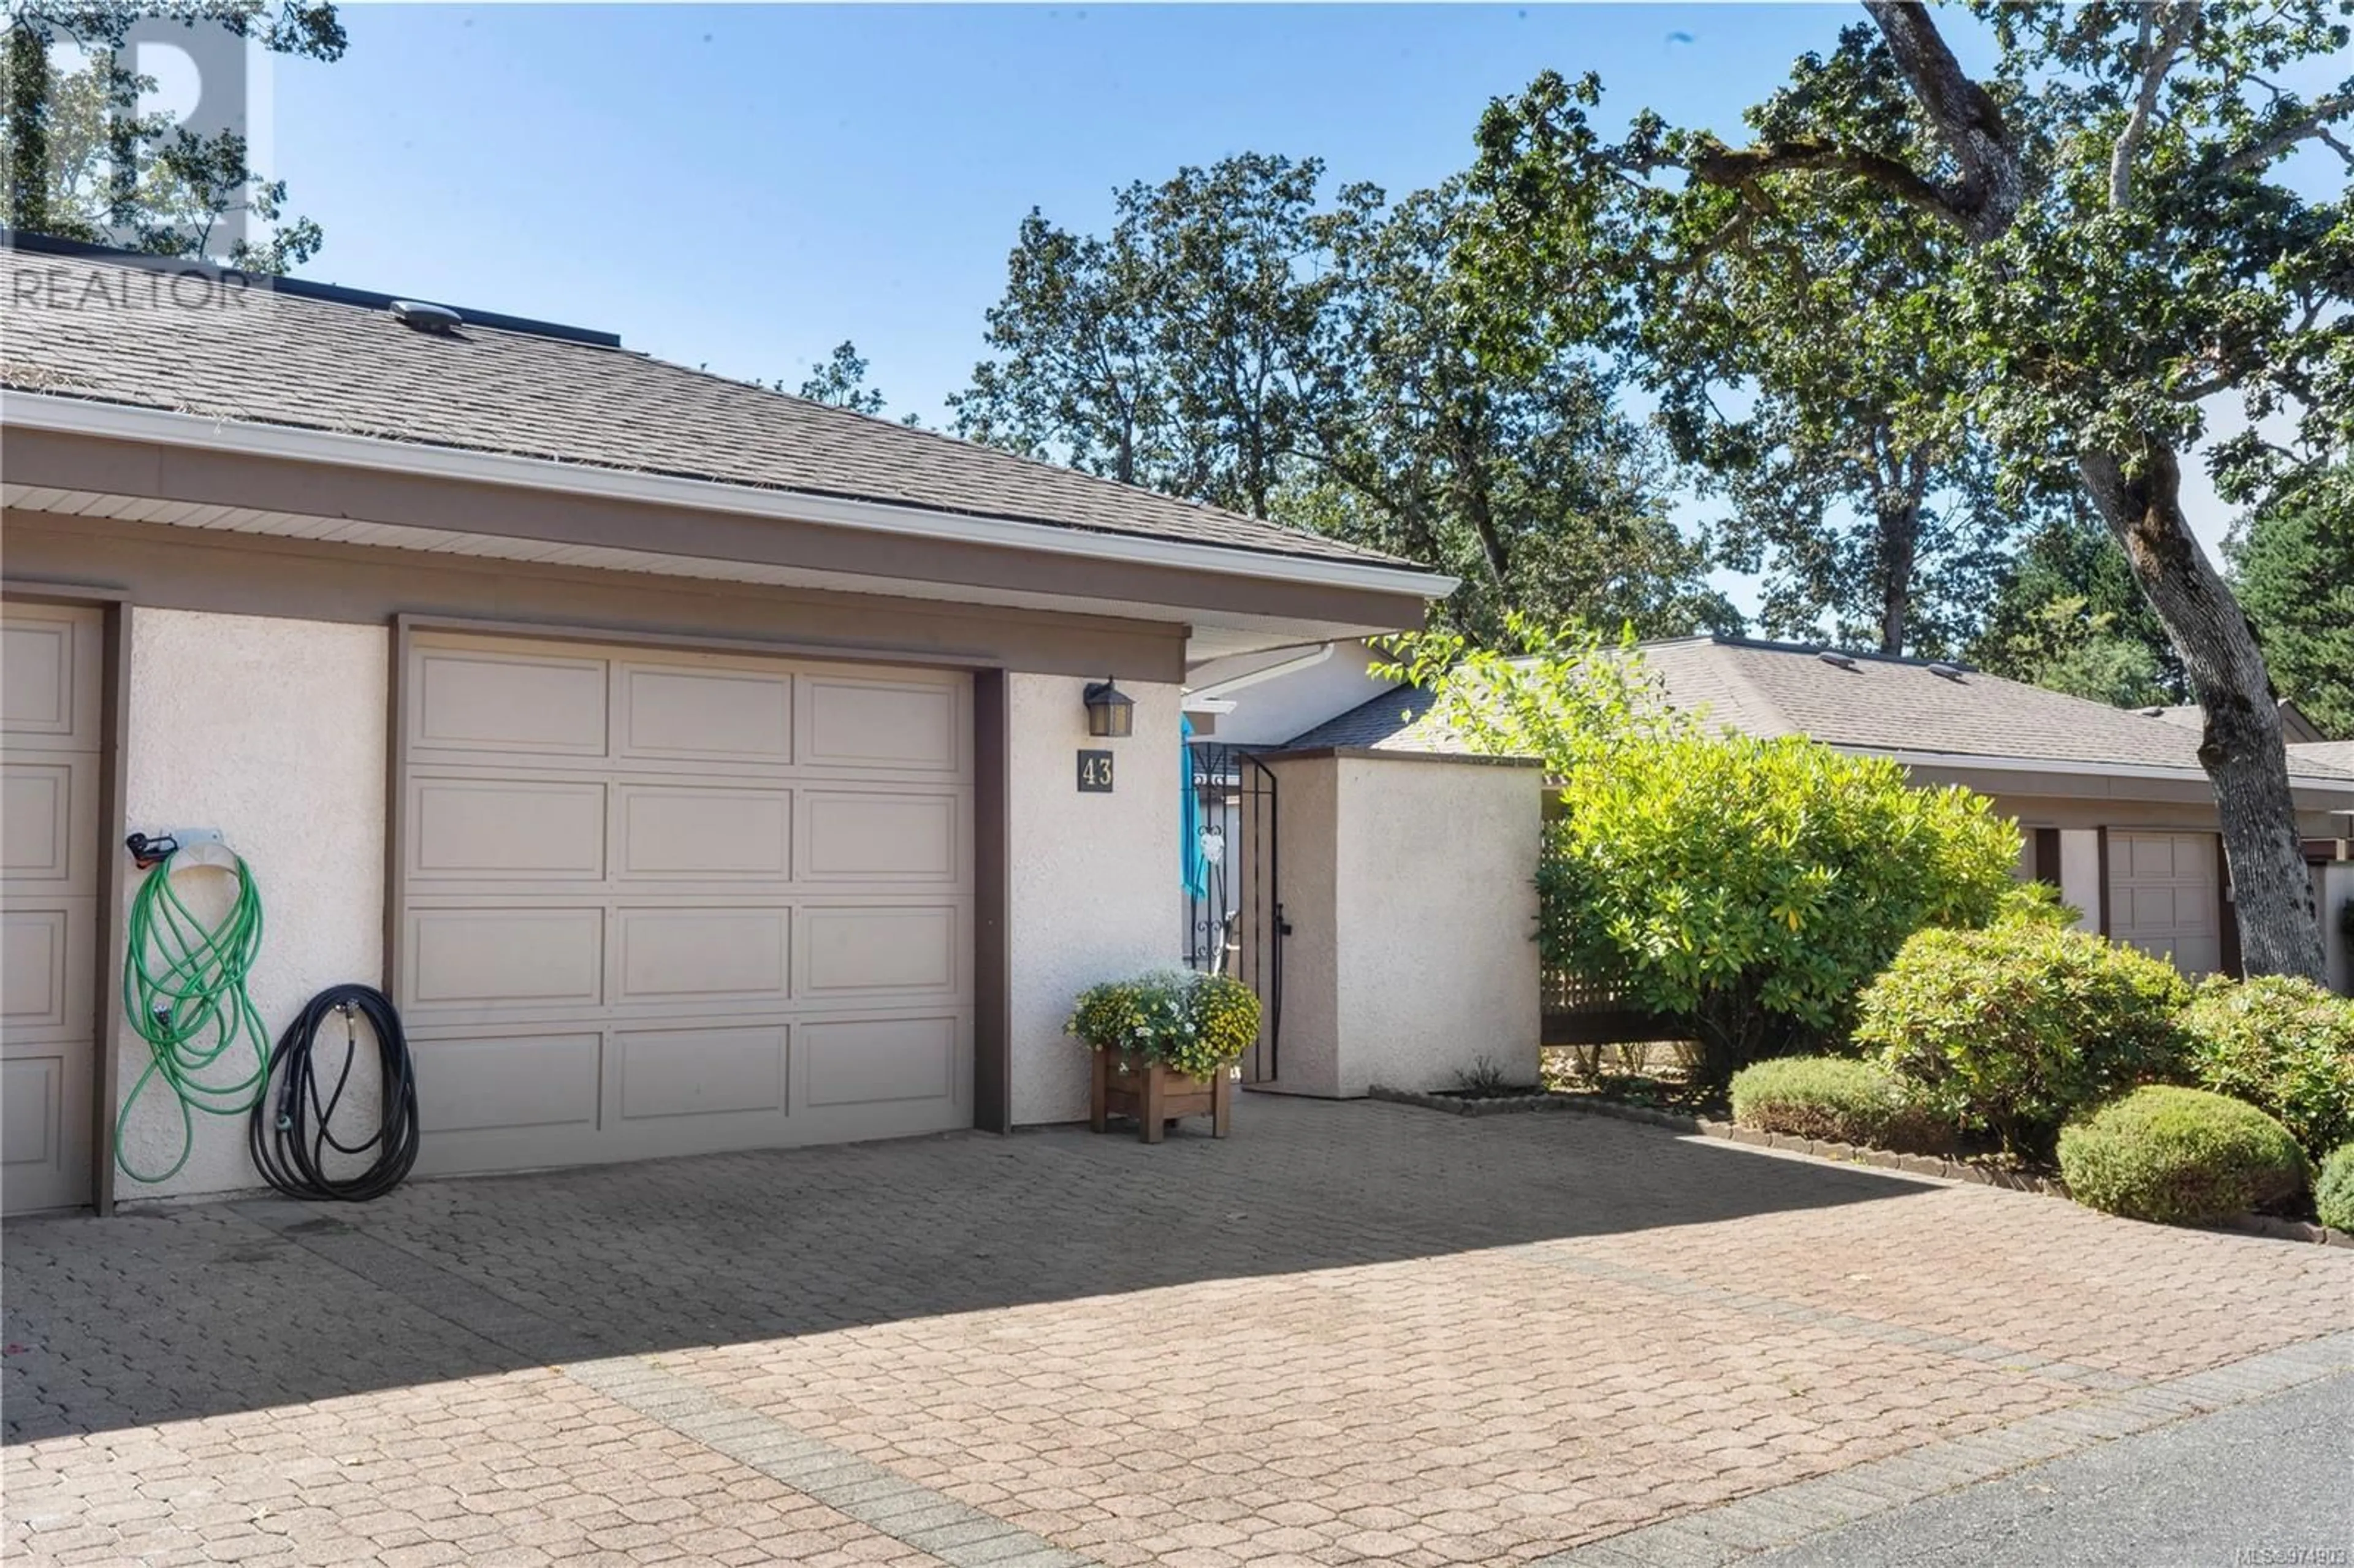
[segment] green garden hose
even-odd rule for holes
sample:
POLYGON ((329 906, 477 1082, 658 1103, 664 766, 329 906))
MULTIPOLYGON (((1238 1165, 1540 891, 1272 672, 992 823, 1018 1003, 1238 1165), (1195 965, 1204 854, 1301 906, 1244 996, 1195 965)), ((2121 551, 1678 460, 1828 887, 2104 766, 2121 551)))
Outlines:
POLYGON ((237 889, 231 906, 217 921, 208 922, 186 902, 173 885, 181 853, 175 852, 154 867, 139 888, 129 916, 122 998, 132 1026, 148 1044, 151 1059, 121 1107, 116 1127, 116 1160, 126 1175, 146 1184, 166 1181, 186 1166, 194 1147, 194 1112, 242 1117, 260 1098, 268 1080, 269 1040, 246 988, 247 976, 260 946, 263 907, 243 858, 230 855, 237 889), (168 1169, 150 1174, 131 1163, 125 1134, 133 1110, 143 1094, 156 1082, 169 1086, 179 1110, 183 1132, 180 1156, 168 1169), (231 1058, 240 1045, 252 1054, 253 1069, 233 1082, 223 1081, 238 1065, 231 1058))

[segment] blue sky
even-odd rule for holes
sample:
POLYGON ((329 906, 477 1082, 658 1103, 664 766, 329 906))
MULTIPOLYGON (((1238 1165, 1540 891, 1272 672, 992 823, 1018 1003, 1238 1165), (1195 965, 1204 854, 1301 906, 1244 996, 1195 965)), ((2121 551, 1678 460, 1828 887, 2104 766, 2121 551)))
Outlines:
MULTIPOLYGON (((1369 178, 1400 194, 1463 168, 1480 109, 1546 68, 1601 72, 1617 114, 1648 103, 1674 121, 1738 131, 1738 111, 1783 80, 1788 61, 1863 16, 1849 5, 472 6, 345 5, 350 49, 340 63, 277 62, 266 157, 328 243, 302 272, 313 278, 620 332, 627 346, 745 378, 797 383, 839 341, 855 339, 895 415, 912 409, 938 427, 944 397, 966 383, 1020 217, 1034 205, 1068 228, 1105 228, 1114 186, 1247 149, 1324 157, 1333 184, 1369 178)), ((2193 513, 2211 549, 2229 520, 2192 480, 2193 513)), ((1720 578, 1744 609, 1755 602, 1745 584, 1720 578)))
POLYGON ((970 372, 1019 219, 1034 204, 1067 226, 1100 227, 1113 186, 1249 149, 1324 156, 1336 180, 1370 179, 1404 192, 1464 167, 1479 110, 1546 67, 1602 69, 1616 99, 1648 101, 1687 120, 1718 115, 1770 88, 1790 58, 1861 13, 1849 6, 506 6, 346 7, 350 52, 334 66, 282 61, 276 71, 273 164, 329 240, 305 275, 619 331, 629 345, 733 375, 797 383, 811 359, 854 337, 896 413, 913 408, 931 421, 970 372))

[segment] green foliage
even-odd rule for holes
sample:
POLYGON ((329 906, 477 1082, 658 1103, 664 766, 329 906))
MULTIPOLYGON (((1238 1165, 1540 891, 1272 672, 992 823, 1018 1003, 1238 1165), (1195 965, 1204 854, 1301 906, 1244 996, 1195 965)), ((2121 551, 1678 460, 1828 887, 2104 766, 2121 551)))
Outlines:
POLYGON ((2006 568, 1982 629, 1967 652, 1970 661, 1990 673, 2118 706, 2164 705, 2188 701, 2189 690, 2179 658, 2137 585, 2124 552, 2105 530, 2085 517, 2065 516, 2033 534, 2006 568))
POLYGON ((199 137, 165 111, 141 109, 158 83, 124 65, 117 53, 135 22, 154 15, 196 26, 217 26, 279 54, 330 61, 340 58, 347 41, 334 5, 287 0, 274 10, 262 0, 178 0, 154 5, 11 0, 5 16, 6 104, 0 120, 0 166, 7 169, 7 222, 14 228, 160 255, 215 258, 252 272, 282 273, 314 255, 324 240, 319 224, 286 213, 286 184, 268 179, 249 166, 248 140, 233 131, 199 137), (225 246, 216 232, 232 216, 250 220, 255 232, 225 246), (68 41, 83 52, 83 63, 70 71, 58 71, 56 45, 68 41))
POLYGON ((1079 996, 1065 1030, 1094 1049, 1161 1064, 1187 1076, 1207 1079, 1240 1057, 1257 1037, 1261 1006, 1250 988, 1230 976, 1170 969, 1092 986, 1079 996))
POLYGON ((2140 1084, 2178 1075, 2186 1044, 2178 1019, 2191 992, 2171 964, 2088 933, 2016 919, 1978 930, 1925 929, 1912 937, 1862 995, 1854 1039, 1888 1070, 1911 1085, 1921 1101, 1963 1128, 1994 1134, 2008 1150, 2048 1155, 2054 1133, 2072 1114, 2140 1084))
POLYGON ((2328 736, 2354 739, 2354 466, 2343 461, 2262 508, 2235 533, 2229 548, 2238 596, 2258 635, 2277 694, 2289 699, 2328 736))
POLYGON ((2354 1233, 2354 1142, 2337 1147, 2323 1162, 2314 1186, 2315 1212, 2320 1223, 2340 1232, 2354 1233))
POLYGON ((2280 976, 2253 977, 2241 983, 2218 975, 2201 985, 2182 1020, 2190 1038, 2190 1062, 2198 1081, 2205 1088, 2247 1101, 2279 1119, 2316 1157, 2354 1136, 2354 1002, 2302 979, 2280 976))
POLYGON ((2294 1197, 2303 1190, 2308 1174, 2305 1157, 2286 1128, 2257 1108, 2227 1097, 2179 1086, 2145 1086, 2062 1130, 2058 1159, 2072 1196, 2089 1206, 2129 1218, 2179 1224, 2210 1224, 2294 1197))
POLYGON ((2014 924, 2057 928, 2074 927, 2083 917, 2082 911, 2064 902, 2060 890, 2049 883, 2034 880, 2016 883, 2001 894, 1992 925, 2014 924))
POLYGON ((1075 235, 1034 211, 1023 224, 971 386, 950 399, 959 434, 1129 482, 1312 529, 1433 565, 1465 582, 1435 618, 1483 641, 1500 637, 1508 610, 1548 620, 1575 615, 1656 635, 1739 625, 1738 613, 1705 582, 1709 552, 1670 517, 1667 457, 1656 440, 1613 405, 1617 377, 1596 355, 1568 347, 1522 358, 1482 355, 1478 337, 1495 312, 1461 274, 1456 259, 1471 205, 1459 181, 1394 202, 1363 184, 1324 196, 1320 162, 1248 154, 1118 192, 1108 236, 1075 235))
POLYGON ((1950 1144, 1952 1129, 1907 1099, 1903 1084, 1874 1065, 1840 1057, 1788 1057, 1757 1063, 1735 1074, 1729 1086, 1733 1119, 1741 1126, 1810 1139, 1850 1143, 1882 1150, 1926 1151, 1950 1144))
POLYGON ((1702 1047, 1702 1078, 1719 1085, 1747 1062, 1840 1036, 1849 1024, 1856 993, 1923 925, 1980 925, 1994 915, 2017 854, 2017 830, 1966 789, 1916 790, 1889 758, 1849 757, 1804 739, 1712 738, 1691 733, 1649 736, 1620 744, 1607 765, 1571 771, 1539 871, 1541 947, 1545 963, 1617 989, 1634 1008, 1689 1020, 1702 1047))
POLYGON ((1459 737, 1471 751, 1487 754, 1541 758, 1556 780, 1610 759, 1620 747, 1638 738, 1685 733, 1690 721, 1667 704, 1660 683, 1646 668, 1629 630, 1612 646, 1588 627, 1573 621, 1552 627, 1514 613, 1506 616, 1501 647, 1477 647, 1461 633, 1445 631, 1403 634, 1387 641, 1390 662, 1373 668, 1375 675, 1424 687, 1433 694, 1429 721, 1459 737))
POLYGON ((882 415, 886 402, 882 391, 867 385, 868 361, 858 354, 854 341, 845 341, 835 347, 825 361, 815 366, 797 389, 800 397, 873 417, 882 415))

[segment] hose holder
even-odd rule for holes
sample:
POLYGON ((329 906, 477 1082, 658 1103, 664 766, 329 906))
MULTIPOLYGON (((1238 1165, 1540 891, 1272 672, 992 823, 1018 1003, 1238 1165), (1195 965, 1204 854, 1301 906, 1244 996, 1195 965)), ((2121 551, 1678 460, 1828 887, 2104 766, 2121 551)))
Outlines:
POLYGON ((188 852, 191 864, 234 865, 234 857, 228 853, 224 833, 217 828, 192 827, 169 829, 154 834, 138 832, 129 833, 124 842, 137 869, 148 870, 180 853, 188 852))

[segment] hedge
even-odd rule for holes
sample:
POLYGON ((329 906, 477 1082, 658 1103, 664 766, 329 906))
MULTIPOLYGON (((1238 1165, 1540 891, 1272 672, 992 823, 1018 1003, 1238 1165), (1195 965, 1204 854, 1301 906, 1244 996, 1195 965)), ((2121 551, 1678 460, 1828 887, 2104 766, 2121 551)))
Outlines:
POLYGON ((1872 1064, 1838 1058, 1796 1057, 1765 1061, 1743 1070, 1731 1080, 1730 1094, 1733 1119, 1737 1125, 1804 1138, 1850 1143, 1882 1150, 1925 1152, 1950 1147, 1950 1130, 1928 1112, 1906 1100, 1901 1083, 1872 1064))
POLYGON ((2308 980, 2286 976, 2261 976, 2239 983, 2218 976, 2202 985, 2184 1016, 2193 1072, 2201 1086, 2248 1101, 2282 1121, 2314 1159, 2354 1138, 2354 1001, 2336 996, 2308 980))

